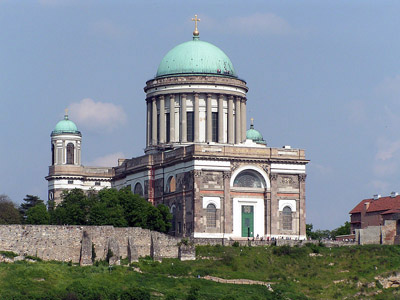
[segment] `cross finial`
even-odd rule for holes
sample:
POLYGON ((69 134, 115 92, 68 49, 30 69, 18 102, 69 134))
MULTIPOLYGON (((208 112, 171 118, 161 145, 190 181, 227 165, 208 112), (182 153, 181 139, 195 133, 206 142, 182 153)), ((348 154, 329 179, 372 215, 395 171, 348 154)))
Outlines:
POLYGON ((254 123, 253 125, 254 119, 254 118, 249 119, 251 120, 251 126, 249 127, 254 128, 254 123))
POLYGON ((193 19, 191 20, 195 22, 195 30, 193 31, 193 35, 197 37, 198 35, 199 37, 199 30, 198 32, 197 22, 201 21, 198 17, 197 19, 197 15, 196 13, 195 18, 191 18, 193 19))
POLYGON ((66 119, 67 121, 68 117, 68 108, 65 108, 65 112, 64 119, 66 119))

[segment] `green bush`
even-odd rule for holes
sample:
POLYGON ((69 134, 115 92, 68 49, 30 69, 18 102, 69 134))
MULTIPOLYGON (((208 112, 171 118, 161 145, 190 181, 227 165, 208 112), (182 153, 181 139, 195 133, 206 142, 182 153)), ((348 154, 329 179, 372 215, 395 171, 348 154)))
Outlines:
POLYGON ((240 245, 238 241, 236 241, 231 245, 234 247, 239 247, 240 245))
POLYGON ((18 256, 19 255, 11 251, 0 251, 0 255, 4 255, 3 256, 8 258, 13 259, 13 258, 18 256))

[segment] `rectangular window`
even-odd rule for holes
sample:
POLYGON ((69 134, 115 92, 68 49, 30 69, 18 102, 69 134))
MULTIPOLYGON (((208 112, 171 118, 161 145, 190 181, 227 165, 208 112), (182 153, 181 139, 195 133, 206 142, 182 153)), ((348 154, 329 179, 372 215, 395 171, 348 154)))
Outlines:
POLYGON ((212 112, 212 141, 214 142, 218 142, 218 112, 212 112))
POLYGON ((187 141, 189 142, 193 142, 194 140, 194 112, 187 112, 187 141))
POLYGON ((100 186, 101 185, 99 181, 96 181, 95 184, 95 186, 100 186))
POLYGON ((68 180, 68 184, 73 184, 73 180, 68 180))
POLYGON ((167 143, 170 142, 170 115, 168 112, 166 115, 166 141, 167 143))
POLYGON ((181 222, 178 222, 178 233, 180 234, 182 231, 182 226, 181 222))

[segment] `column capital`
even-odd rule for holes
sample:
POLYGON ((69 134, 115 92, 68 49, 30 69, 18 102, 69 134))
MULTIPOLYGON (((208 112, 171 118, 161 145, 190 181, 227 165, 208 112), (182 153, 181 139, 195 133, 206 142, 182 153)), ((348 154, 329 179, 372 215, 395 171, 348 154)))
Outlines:
POLYGON ((234 98, 234 96, 230 95, 228 97, 229 100, 233 100, 234 98))
POLYGON ((271 179, 272 181, 276 181, 278 177, 278 174, 274 173, 271 174, 271 179))
POLYGON ((165 99, 164 95, 159 95, 159 99, 162 100, 160 99, 165 99))
POLYGON ((226 179, 230 179, 231 177, 231 172, 229 171, 224 171, 223 174, 223 178, 226 179))
POLYGON ((240 98, 241 102, 246 103, 247 102, 247 98, 243 97, 240 98))
POLYGON ((169 94, 170 99, 174 99, 175 98, 175 94, 169 94))
POLYGON ((225 94, 218 94, 218 98, 221 99, 223 99, 225 96, 225 94))
POLYGON ((207 93, 206 97, 207 95, 207 98, 211 98, 212 96, 212 94, 211 93, 207 93))
POLYGON ((151 101, 154 102, 156 102, 156 97, 152 97, 151 101))
POLYGON ((183 93, 182 96, 182 97, 186 98, 187 94, 183 93))
POLYGON ((307 174, 299 174, 299 179, 301 182, 305 182, 306 180, 307 174))

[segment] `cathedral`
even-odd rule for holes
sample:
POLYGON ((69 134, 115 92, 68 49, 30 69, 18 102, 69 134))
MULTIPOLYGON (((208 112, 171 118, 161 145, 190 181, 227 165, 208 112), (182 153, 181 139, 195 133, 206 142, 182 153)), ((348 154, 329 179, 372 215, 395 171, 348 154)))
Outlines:
POLYGON ((223 238, 234 239, 261 238, 265 239, 278 238, 306 239, 305 205, 306 159, 304 150, 284 146, 280 148, 268 147, 260 132, 255 129, 252 121, 249 129, 247 129, 246 105, 248 88, 245 81, 239 78, 230 59, 221 49, 200 39, 195 15, 195 27, 192 40, 179 44, 168 52, 161 61, 155 77, 147 81, 144 88, 146 108, 146 146, 144 156, 127 159, 119 159, 116 166, 108 168, 82 166, 81 161, 81 150, 82 134, 66 114, 51 133, 51 145, 52 161, 47 178, 49 203, 60 204, 62 191, 77 188, 88 190, 130 187, 132 191, 155 205, 162 203, 168 206, 173 217, 170 235, 200 238, 223 238))

